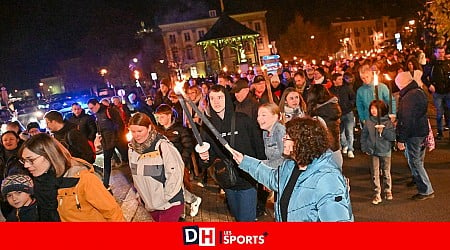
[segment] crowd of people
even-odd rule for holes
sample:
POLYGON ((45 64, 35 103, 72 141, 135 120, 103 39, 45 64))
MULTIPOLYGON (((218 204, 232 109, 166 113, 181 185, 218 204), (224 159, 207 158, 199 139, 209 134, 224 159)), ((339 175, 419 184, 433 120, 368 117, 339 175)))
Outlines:
POLYGON ((2 214, 7 221, 125 221, 121 208, 115 199, 110 184, 112 165, 117 164, 131 169, 132 184, 138 195, 138 199, 155 221, 183 221, 187 215, 197 216, 202 199, 190 185, 195 179, 197 186, 204 187, 213 180, 224 193, 229 210, 236 221, 251 222, 268 213, 266 208, 269 197, 275 197, 275 221, 353 221, 349 180, 343 173, 344 162, 358 156, 355 152, 354 137, 360 135, 360 150, 371 157, 369 182, 373 192, 368 199, 374 205, 394 198, 391 174, 391 150, 404 150, 412 178, 411 184, 418 188, 412 200, 426 200, 434 197, 434 191, 424 165, 425 150, 434 148, 434 137, 427 115, 427 91, 432 95, 437 112, 437 139, 442 139, 450 118, 447 113, 450 106, 450 65, 445 55, 445 48, 437 47, 431 60, 423 62, 420 50, 391 50, 365 57, 328 61, 322 64, 283 69, 280 73, 268 74, 258 68, 238 74, 219 73, 215 83, 193 79, 186 80, 183 87, 190 106, 186 104, 170 79, 162 79, 157 90, 145 94, 145 99, 134 92, 128 94, 128 101, 118 97, 88 100, 89 114, 84 111, 79 103, 72 104, 72 114, 67 118, 57 111, 48 111, 44 116, 47 126, 47 132, 40 128, 38 123, 29 123, 24 129, 18 121, 8 123, 6 132, 1 135, 0 166, 2 183, 0 204, 2 214), (222 163, 234 169, 235 180, 232 185, 222 185, 211 170, 222 163), (93 165, 99 150, 104 154, 103 171, 100 176, 93 165), (195 150, 199 139, 211 146, 207 151, 195 150))

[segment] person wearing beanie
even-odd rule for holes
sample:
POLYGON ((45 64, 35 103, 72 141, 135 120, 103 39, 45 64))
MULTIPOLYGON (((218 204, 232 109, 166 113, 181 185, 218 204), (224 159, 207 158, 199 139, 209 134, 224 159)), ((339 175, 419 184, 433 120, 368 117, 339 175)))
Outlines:
POLYGON ((33 136, 39 133, 41 133, 41 127, 40 129, 39 123, 35 122, 30 122, 27 126, 26 131, 27 129, 28 134, 31 136, 33 136))
POLYGON ((2 197, 4 197, 7 201, 14 209, 8 214, 4 216, 7 222, 30 222, 39 221, 38 209, 36 199, 32 197, 34 190, 33 188, 34 186, 32 179, 28 175, 20 174, 15 175, 11 175, 7 177, 2 181, 1 188, 2 197))

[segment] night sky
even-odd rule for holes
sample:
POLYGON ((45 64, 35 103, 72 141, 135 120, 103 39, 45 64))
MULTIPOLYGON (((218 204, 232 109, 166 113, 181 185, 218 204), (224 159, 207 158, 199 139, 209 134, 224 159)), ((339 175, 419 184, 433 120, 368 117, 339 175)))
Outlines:
MULTIPOLYGON (((195 16, 205 13, 210 9, 219 9, 220 4, 219 0, 143 0, 139 1, 133 0, 120 1, 86 0, 69 1, 65 0, 52 1, 24 0, 15 1, 4 0, 0 2, 0 85, 4 85, 10 88, 29 88, 38 84, 41 78, 53 76, 58 68, 57 63, 64 59, 80 56, 89 44, 80 42, 98 24, 100 19, 107 19, 111 13, 118 13, 125 19, 135 21, 135 30, 130 30, 133 34, 139 27, 139 22, 143 20, 150 26, 165 23, 187 20, 195 16)), ((265 9, 269 11, 267 15, 270 39, 276 39, 283 28, 294 17, 296 9, 307 19, 320 23, 326 23, 338 16, 403 15, 413 16, 413 9, 420 5, 421 1, 387 0, 383 1, 365 0, 338 0, 334 1, 320 0, 224 0, 226 11, 233 13, 265 9), (354 2, 358 2, 358 8, 354 8, 354 2)))

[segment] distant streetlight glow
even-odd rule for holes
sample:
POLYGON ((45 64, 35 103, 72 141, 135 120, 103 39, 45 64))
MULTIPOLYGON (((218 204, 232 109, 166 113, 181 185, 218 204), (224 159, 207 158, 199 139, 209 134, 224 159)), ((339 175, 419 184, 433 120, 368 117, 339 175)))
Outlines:
POLYGON ((133 58, 132 60, 135 64, 136 62, 137 64, 138 60, 137 58, 133 58))
POLYGON ((139 80, 140 76, 140 72, 138 70, 134 70, 134 78, 137 80, 139 80))
POLYGON ((103 76, 105 76, 108 72, 108 70, 104 68, 103 67, 100 71, 100 75, 103 76))

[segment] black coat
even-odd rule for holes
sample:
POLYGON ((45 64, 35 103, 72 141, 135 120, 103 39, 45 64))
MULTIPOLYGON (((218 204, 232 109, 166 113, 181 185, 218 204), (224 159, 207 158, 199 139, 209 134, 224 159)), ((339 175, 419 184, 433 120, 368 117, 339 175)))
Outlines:
POLYGON ((68 149, 72 156, 83 159, 90 163, 95 163, 95 153, 90 146, 87 138, 78 130, 76 125, 66 121, 61 129, 57 131, 53 132, 54 138, 60 142, 68 149))
POLYGON ((352 88, 348 85, 343 85, 341 86, 333 86, 329 89, 331 93, 338 97, 339 106, 340 106, 343 115, 347 114, 352 111, 355 107, 356 100, 356 96, 352 88))
POLYGON ((11 212, 9 214, 6 218, 6 222, 38 222, 39 220, 39 216, 37 204, 36 200, 33 200, 33 201, 30 205, 21 207, 22 208, 16 208, 11 212))
POLYGON ((334 151, 340 150, 340 118, 342 114, 340 107, 338 103, 337 97, 333 97, 326 102, 322 104, 318 104, 316 108, 311 112, 311 116, 320 116, 325 122, 327 126, 329 132, 331 136, 331 141, 330 148, 334 151))
MULTIPOLYGON (((227 142, 230 142, 231 138, 231 123, 233 112, 236 116, 235 125, 235 144, 230 146, 238 151, 246 155, 259 159, 266 159, 264 149, 264 144, 261 131, 255 121, 243 113, 235 112, 231 98, 226 90, 225 97, 225 112, 224 119, 221 119, 210 105, 209 106, 211 115, 210 120, 213 125, 227 142)), ((237 190, 242 190, 251 188, 256 186, 257 182, 248 174, 239 168, 238 168, 231 155, 223 145, 215 137, 204 122, 201 128, 202 136, 206 142, 210 143, 211 147, 209 151, 210 156, 209 163, 213 163, 216 158, 225 159, 230 159, 235 165, 235 169, 238 173, 237 184, 230 189, 237 190)))
POLYGON ((425 66, 424 73, 422 76, 422 80, 424 84, 430 87, 430 85, 434 85, 436 93, 443 94, 450 93, 450 60, 435 60, 425 66))
POLYGON ((182 157, 185 164, 190 163, 191 155, 194 149, 194 146, 192 136, 190 132, 187 128, 183 127, 181 123, 176 122, 167 129, 160 125, 158 127, 161 133, 169 139, 177 149, 180 153, 182 157))
POLYGON ((80 131, 88 140, 93 141, 95 140, 97 129, 95 121, 95 117, 92 116, 87 114, 83 110, 81 114, 78 116, 73 115, 66 119, 70 122, 77 125, 77 126, 80 131))
POLYGON ((59 222, 60 220, 59 214, 57 210, 58 206, 57 197, 57 192, 58 190, 56 174, 54 168, 50 167, 49 171, 37 177, 33 177, 34 185, 34 195, 37 201, 38 210, 39 214, 39 220, 47 222, 59 222))

